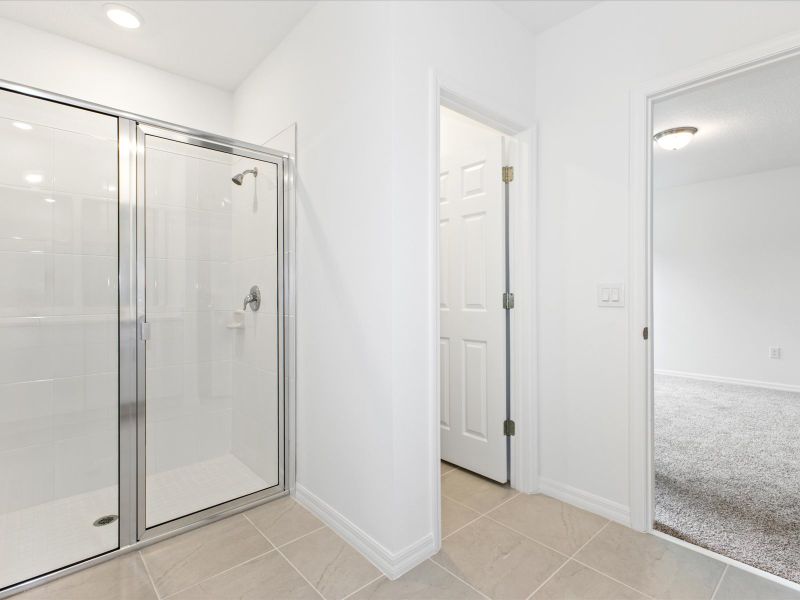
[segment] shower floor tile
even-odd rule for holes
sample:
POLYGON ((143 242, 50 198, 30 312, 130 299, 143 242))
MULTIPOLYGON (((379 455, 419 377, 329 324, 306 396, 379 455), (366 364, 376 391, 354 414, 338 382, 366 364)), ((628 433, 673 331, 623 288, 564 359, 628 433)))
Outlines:
MULTIPOLYGON (((116 515, 118 511, 117 490, 114 486, 48 502, 17 511, 0 515, 0 588, 18 582, 117 548, 118 544, 118 522, 97 528, 92 523, 103 515, 116 515)), ((150 476, 147 481, 147 515, 149 524, 157 524, 269 487, 267 483, 233 455, 219 457, 150 476)))
POLYGON ((21 510, 0 515, 0 588, 117 548, 117 523, 99 527, 93 526, 93 521, 102 516, 117 513, 117 487, 110 487, 60 499, 21 510))
POLYGON ((230 454, 147 476, 147 522, 149 527, 264 489, 278 482, 269 484, 260 477, 236 457, 230 454))

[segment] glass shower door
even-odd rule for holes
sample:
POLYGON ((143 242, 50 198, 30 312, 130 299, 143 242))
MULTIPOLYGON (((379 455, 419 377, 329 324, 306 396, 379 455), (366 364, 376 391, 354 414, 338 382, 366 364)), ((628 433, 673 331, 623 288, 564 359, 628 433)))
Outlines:
POLYGON ((190 138, 152 128, 140 127, 139 142, 144 168, 140 181, 140 220, 144 225, 144 312, 142 325, 144 377, 144 395, 139 406, 145 412, 140 489, 145 517, 139 531, 170 528, 201 518, 213 507, 236 500, 242 502, 283 490, 283 410, 280 398, 279 309, 279 200, 282 196, 282 164, 253 157, 255 153, 236 154, 236 149, 195 146, 190 138))
POLYGON ((119 546, 118 507, 119 485, 118 454, 118 277, 117 118, 5 91, 0 91, 0 589, 115 549, 119 546))

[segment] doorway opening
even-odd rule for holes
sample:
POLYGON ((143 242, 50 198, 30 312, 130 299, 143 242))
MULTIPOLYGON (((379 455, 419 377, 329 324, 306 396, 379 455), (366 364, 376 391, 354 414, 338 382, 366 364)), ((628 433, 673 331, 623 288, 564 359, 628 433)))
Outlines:
POLYGON ((510 311, 513 306, 509 264, 508 205, 513 166, 509 164, 509 138, 501 132, 444 106, 440 110, 440 182, 439 205, 440 427, 442 460, 502 484, 509 482, 512 427, 510 392, 510 311))
MULTIPOLYGON (((634 203, 634 223, 645 224, 640 238, 635 234, 631 247, 645 249, 637 316, 644 316, 646 344, 634 347, 633 378, 640 367, 647 400, 644 414, 633 404, 633 457, 643 465, 642 529, 701 548, 743 569, 757 570, 772 578, 800 582, 800 557, 796 542, 800 528, 797 467, 800 444, 795 425, 800 415, 800 383, 793 350, 800 338, 793 313, 800 293, 794 273, 800 250, 794 234, 800 214, 792 197, 800 176, 800 123, 797 48, 787 49, 784 54, 741 56, 716 62, 706 77, 667 85, 662 81, 638 106, 647 125, 642 156, 647 156, 646 181, 638 191, 646 202, 634 203)), ((637 508, 636 476, 631 507, 637 508)))

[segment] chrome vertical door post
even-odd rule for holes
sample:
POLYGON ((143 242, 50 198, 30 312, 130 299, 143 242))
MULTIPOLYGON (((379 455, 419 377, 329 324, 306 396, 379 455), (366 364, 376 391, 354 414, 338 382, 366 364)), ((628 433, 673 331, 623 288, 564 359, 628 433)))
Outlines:
POLYGON ((119 490, 119 546, 123 547, 133 544, 138 540, 136 525, 136 505, 137 387, 137 316, 136 193, 136 123, 127 119, 118 118, 118 186, 119 200, 118 204, 119 282, 119 490))
POLYGON ((136 528, 137 540, 142 540, 145 532, 146 489, 146 343, 141 334, 146 318, 146 301, 145 292, 146 288, 145 201, 145 134, 138 125, 135 130, 136 150, 135 156, 136 164, 136 213, 137 217, 136 236, 137 278, 136 295, 137 305, 135 331, 137 354, 136 366, 137 370, 137 420, 136 469, 135 473, 136 483, 136 528))

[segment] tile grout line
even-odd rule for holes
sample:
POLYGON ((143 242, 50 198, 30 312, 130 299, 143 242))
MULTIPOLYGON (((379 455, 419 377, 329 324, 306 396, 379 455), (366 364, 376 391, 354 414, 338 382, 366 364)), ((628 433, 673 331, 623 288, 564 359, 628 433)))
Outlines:
POLYGON ((456 467, 451 466, 450 469, 440 474, 442 475, 439 476, 443 477, 448 474, 456 470, 456 467))
MULTIPOLYGON (((275 546, 272 542, 253 522, 245 513, 241 513, 244 517, 256 530, 261 535, 269 542, 278 553, 300 576, 323 600, 325 600, 325 597, 313 584, 285 555, 280 549, 281 548, 275 546)), ((318 531, 323 528, 319 528, 318 531)))
POLYGON ((572 560, 568 558, 552 573, 538 586, 527 596, 527 600, 531 600, 536 593, 542 588, 552 579, 572 560))
MULTIPOLYGON (((483 515, 488 519, 503 527, 504 527, 538 544, 579 564, 616 582, 643 595, 648 598, 652 598, 651 596, 642 591, 627 584, 604 572, 581 561, 573 556, 570 556, 559 550, 550 546, 496 520, 490 516, 483 515)), ((605 528, 613 522, 609 520, 604 527, 605 528)))
POLYGON ((346 600, 369 586, 379 580, 385 577, 382 572, 381 574, 357 589, 343 597, 342 600, 346 600))
POLYGON ((489 600, 489 596, 488 596, 475 587, 467 581, 463 579, 445 567, 437 562, 431 556, 428 560, 436 566, 441 569, 473 590, 481 596, 489 600))
POLYGON ((481 519, 485 515, 478 514, 478 516, 453 531, 445 536, 440 539, 443 541, 457 533, 472 524, 481 519))
POLYGON ((144 567, 146 573, 156 595, 157 600, 161 600, 161 595, 158 590, 155 584, 151 573, 143 554, 140 549, 137 553, 144 567))
POLYGON ((164 595, 164 600, 171 598, 192 588, 231 571, 237 568, 261 558, 276 550, 274 547, 269 550, 252 557, 242 562, 232 566, 211 576, 203 578, 184 588, 182 588, 165 596, 164 595))
POLYGON ((482 515, 496 524, 522 536, 527 539, 537 544, 562 556, 568 559, 572 557, 571 556, 534 538, 503 523, 495 519, 488 515, 482 515))
MULTIPOLYGON (((576 558, 577 554, 613 522, 609 520, 578 549, 571 556, 501 522, 494 518, 490 514, 522 493, 518 492, 513 496, 507 499, 491 509, 482 513, 477 517, 441 539, 444 540, 479 520, 480 518, 485 517, 491 521, 509 530, 566 558, 563 564, 529 596, 528 600, 551 578, 567 564, 572 561, 621 585, 640 594, 645 597, 652 600, 652 596, 576 558)), ((442 493, 442 497, 451 501, 474 512, 480 512, 462 502, 442 493)), ((714 600, 728 566, 727 564, 715 588, 714 594, 710 600, 714 600)), ((439 563, 434 563, 449 572, 446 568, 442 567, 439 563)), ((431 558, 431 562, 436 562, 431 558)))
POLYGON ((728 571, 730 566, 729 564, 726 564, 724 569, 716 586, 710 600, 715 600, 717 594, 721 586, 722 582, 728 571))
POLYGON ((573 558, 581 551, 592 541, 598 536, 610 525, 611 521, 607 520, 605 524, 582 545, 569 557, 573 558))
POLYGON ((598 569, 576 558, 572 558, 571 560, 582 566, 603 576, 621 585, 634 591, 651 600, 654 600, 654 597, 646 593, 641 590, 630 585, 618 579, 613 576, 598 569))
MULTIPOLYGON (((505 500, 496 506, 483 513, 479 513, 479 516, 441 539, 443 540, 474 523, 483 517, 529 540, 562 556, 566 559, 553 574, 531 593, 528 600, 558 572, 572 560, 578 564, 607 578, 652 600, 651 596, 575 558, 576 555, 613 522, 609 520, 582 545, 571 556, 521 532, 493 518, 489 514, 522 494, 518 492, 511 497, 505 500)), ((480 512, 453 498, 442 493, 442 497, 473 511, 480 512)), ((430 560, 458 579, 471 586, 431 558, 430 560)))
POLYGON ((499 508, 514 499, 518 497, 521 493, 515 490, 515 493, 510 497, 502 501, 502 502, 483 512, 480 511, 452 497, 442 493, 441 496, 470 510, 477 513, 481 516, 487 515, 489 513, 499 508))
POLYGON ((626 583, 583 562, 576 558, 577 555, 607 528, 612 524, 613 520, 607 520, 606 524, 597 532, 582 546, 570 557, 570 560, 607 578, 652 600, 652 596, 626 583))
POLYGON ((611 520, 607 520, 605 524, 600 528, 566 560, 528 596, 528 600, 529 600, 555 576, 559 572, 582 550, 604 530, 609 526, 611 520))
POLYGON ((479 512, 463 503, 443 494, 441 496, 477 514, 478 516, 441 538, 443 541, 458 532, 477 521, 482 517, 499 508, 520 495, 518 491, 517 493, 483 513, 479 512))
MULTIPOLYGON (((315 529, 297 537, 278 546, 273 545, 276 549, 281 548, 300 540, 304 538, 320 531, 321 530, 326 528, 327 526, 323 524, 315 529)), ((253 523, 257 530, 259 528, 253 523)), ((259 530, 260 533, 264 534, 259 530)))

